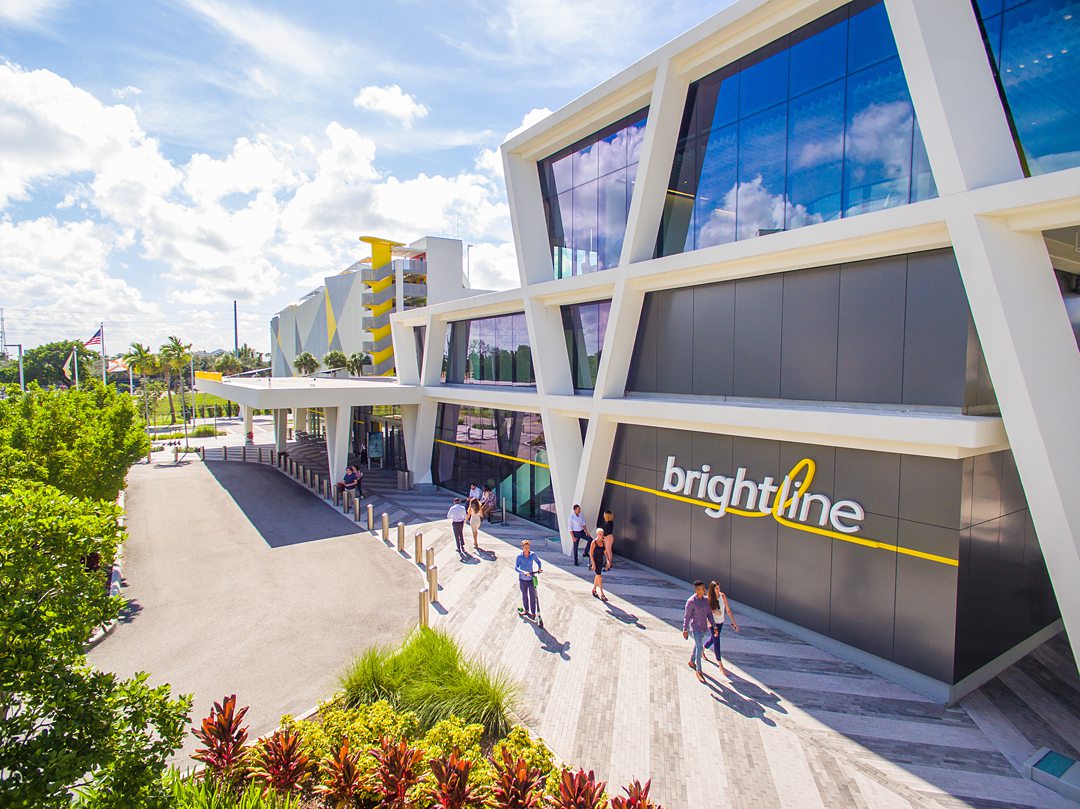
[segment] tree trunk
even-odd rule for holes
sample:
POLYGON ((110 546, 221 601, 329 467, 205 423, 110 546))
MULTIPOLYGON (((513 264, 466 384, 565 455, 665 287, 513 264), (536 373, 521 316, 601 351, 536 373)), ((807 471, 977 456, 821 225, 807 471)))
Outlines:
POLYGON ((165 372, 165 376, 166 388, 168 396, 170 417, 170 424, 175 425, 175 411, 171 386, 171 373, 166 369, 165 372))

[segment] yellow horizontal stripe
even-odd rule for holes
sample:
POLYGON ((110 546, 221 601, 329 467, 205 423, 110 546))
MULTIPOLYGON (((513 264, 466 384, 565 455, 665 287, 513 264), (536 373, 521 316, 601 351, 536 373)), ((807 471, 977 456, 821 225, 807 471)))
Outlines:
POLYGON ((488 450, 480 449, 467 445, 439 439, 435 439, 436 443, 454 447, 469 451, 527 464, 542 468, 549 469, 549 465, 539 462, 525 459, 488 450))
MULTIPOLYGON (((957 560, 871 539, 842 533, 791 521, 777 514, 730 508, 725 513, 752 518, 771 516, 779 523, 791 528, 870 548, 890 551, 950 566, 958 567, 957 560)), ((610 484, 651 494, 657 496, 707 508, 715 509, 717 504, 711 502, 615 480, 610 478, 605 481, 610 484)))

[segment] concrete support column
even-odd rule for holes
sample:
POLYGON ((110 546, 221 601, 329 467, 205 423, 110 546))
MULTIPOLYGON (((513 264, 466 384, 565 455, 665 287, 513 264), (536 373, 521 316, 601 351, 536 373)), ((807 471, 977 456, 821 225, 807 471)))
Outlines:
POLYGON ((602 398, 621 398, 624 394, 644 299, 644 293, 620 279, 616 284, 606 330, 602 354, 596 381, 596 395, 602 398))
POLYGON ((293 409, 293 422, 294 436, 296 432, 307 432, 308 428, 308 409, 306 408, 298 407, 293 409))
POLYGON ((511 221, 522 287, 553 279, 552 257, 536 161, 505 151, 503 155, 505 181, 508 199, 512 210, 511 221))
POLYGON ((591 521, 603 505, 602 499, 617 427, 617 423, 604 417, 599 416, 590 419, 580 460, 572 504, 576 503, 580 504, 587 521, 591 521))
POLYGON ((965 287, 1005 425, 1053 587, 1076 658, 1080 660, 1080 500, 1080 437, 1074 425, 1076 404, 1080 399, 1080 356, 1041 234, 1012 232, 1004 221, 957 213, 949 217, 949 226, 965 287))
POLYGON ((578 417, 554 412, 544 408, 541 413, 558 524, 562 550, 564 554, 572 553, 572 542, 567 523, 574 502, 573 498, 582 456, 582 442, 578 417))
POLYGON ((425 399, 420 405, 402 405, 402 419, 407 456, 409 467, 413 472, 413 480, 415 484, 433 484, 431 472, 435 425, 438 404, 435 400, 425 399))
POLYGON ((275 449, 278 454, 287 450, 288 410, 284 409, 274 409, 274 427, 275 449))
POLYGON ((343 479, 347 463, 351 425, 350 420, 351 406, 341 406, 339 407, 324 407, 326 430, 326 441, 328 460, 328 468, 331 484, 334 485, 343 479))
POLYGON ((424 353, 426 357, 421 369, 421 383, 426 386, 437 385, 441 383, 442 357, 445 349, 448 329, 448 324, 436 318, 429 318, 426 332, 424 353))
POLYGON ((241 405, 241 411, 243 419, 244 431, 245 439, 248 434, 253 432, 253 408, 246 405, 241 405))
POLYGON ((530 337, 530 344, 534 347, 543 347, 543 351, 534 351, 533 369, 536 377, 538 394, 554 394, 573 395, 574 389, 569 360, 565 346, 565 336, 563 330, 560 305, 548 305, 528 297, 524 300, 524 309, 530 337))

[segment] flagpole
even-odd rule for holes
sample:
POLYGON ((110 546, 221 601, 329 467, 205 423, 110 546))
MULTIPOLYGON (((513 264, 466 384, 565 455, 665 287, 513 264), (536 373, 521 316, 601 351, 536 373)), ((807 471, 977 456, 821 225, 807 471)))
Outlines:
POLYGON ((79 368, 78 345, 73 349, 74 357, 74 369, 75 383, 77 392, 79 388, 79 368))
POLYGON ((104 330, 103 321, 100 324, 100 332, 101 338, 100 343, 100 347, 102 363, 102 377, 103 385, 107 387, 107 364, 105 350, 104 330))

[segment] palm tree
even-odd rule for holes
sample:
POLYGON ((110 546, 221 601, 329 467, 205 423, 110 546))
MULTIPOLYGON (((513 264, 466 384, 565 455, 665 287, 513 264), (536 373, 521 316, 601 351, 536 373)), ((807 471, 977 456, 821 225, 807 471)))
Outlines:
POLYGON ((217 371, 226 376, 241 373, 243 369, 241 360, 231 353, 224 353, 218 359, 215 366, 217 371))
POLYGON ((353 376, 363 376, 363 367, 370 362, 368 355, 363 352, 354 352, 349 356, 345 365, 349 373, 353 376))
POLYGON ((320 366, 319 361, 309 352, 305 351, 296 356, 293 362, 293 366, 300 375, 306 375, 315 372, 320 366))
POLYGON ((348 361, 346 355, 341 350, 331 350, 324 355, 322 361, 323 366, 329 369, 338 369, 346 367, 348 361))
POLYGON ((264 356, 262 352, 257 351, 245 343, 238 350, 236 356, 242 367, 242 371, 246 371, 255 370, 264 367, 265 363, 264 356))
MULTIPOLYGON (((182 409, 186 409, 184 381, 184 371, 191 359, 191 344, 185 344, 176 336, 169 336, 167 342, 160 348, 159 353, 163 366, 166 370, 167 385, 170 380, 170 371, 177 373, 180 384, 180 393, 182 409)), ((175 424, 175 417, 170 394, 170 413, 175 424)), ((185 435, 187 422, 185 417, 184 421, 185 435)))
MULTIPOLYGON (((148 347, 135 341, 130 347, 129 351, 124 354, 123 358, 133 372, 140 376, 140 382, 143 383, 143 377, 160 373, 161 365, 159 358, 148 347)), ((144 421, 149 424, 148 397, 144 396, 144 421)))

